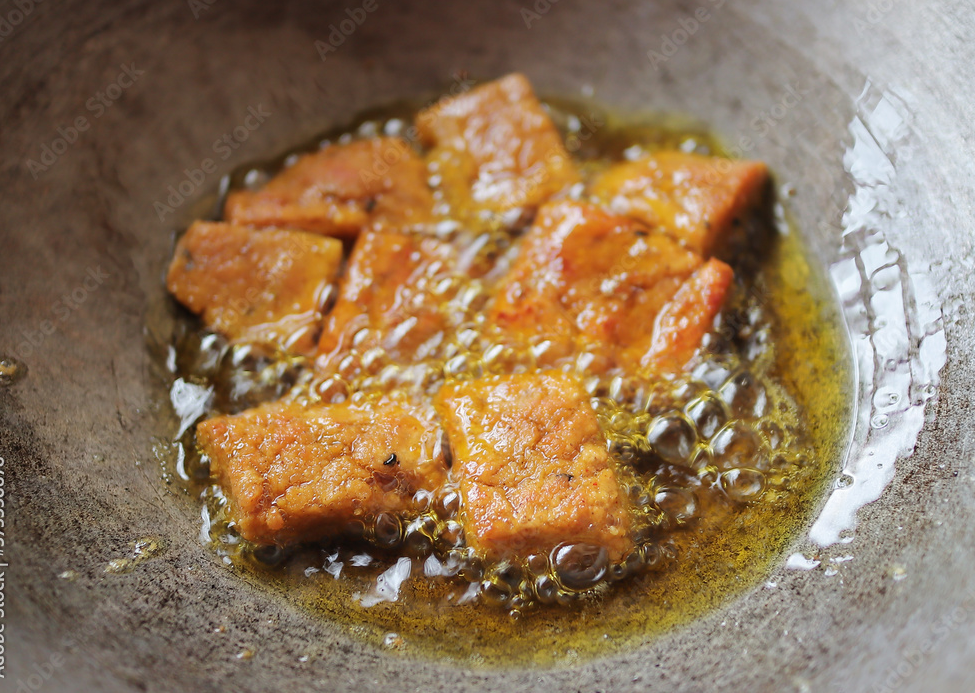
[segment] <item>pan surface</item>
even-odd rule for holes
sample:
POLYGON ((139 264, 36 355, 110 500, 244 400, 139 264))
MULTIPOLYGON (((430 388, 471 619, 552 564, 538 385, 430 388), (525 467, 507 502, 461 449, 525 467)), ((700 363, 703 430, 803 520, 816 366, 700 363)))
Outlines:
POLYGON ((975 654, 975 442, 969 403, 975 382, 975 333, 969 299, 975 288, 975 166, 971 158, 975 63, 975 13, 962 2, 905 3, 894 0, 806 5, 761 1, 392 3, 178 1, 82 3, 21 0, 0 6, 0 360, 0 454, 3 485, 2 690, 128 691, 291 690, 868 691, 971 691, 975 681, 969 662, 975 654), (175 230, 239 163, 269 156, 371 106, 435 92, 461 71, 486 79, 515 70, 526 72, 541 93, 590 97, 621 110, 682 112, 707 123, 743 154, 770 162, 811 250, 809 259, 831 277, 849 328, 858 381, 852 443, 831 497, 768 580, 689 626, 607 657, 552 668, 493 670, 382 652, 338 625, 225 568, 200 544, 196 502, 167 488, 157 454, 161 437, 172 434, 172 413, 154 371, 162 278, 175 230))

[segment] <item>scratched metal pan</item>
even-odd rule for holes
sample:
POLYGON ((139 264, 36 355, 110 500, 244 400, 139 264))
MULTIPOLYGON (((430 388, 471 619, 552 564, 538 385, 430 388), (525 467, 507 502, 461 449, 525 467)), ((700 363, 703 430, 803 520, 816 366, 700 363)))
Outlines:
POLYGON ((70 1, 17 0, 0 4, 0 355, 5 359, 0 389, 2 661, 0 688, 12 691, 521 690, 640 691, 971 691, 975 682, 975 488, 973 276, 975 16, 968 2, 726 2, 397 2, 376 0, 360 25, 341 24, 365 2, 70 1), (332 622, 294 606, 219 565, 199 542, 194 504, 166 491, 153 453, 154 437, 171 434, 164 394, 157 391, 145 332, 163 290, 161 276, 172 243, 170 217, 160 222, 159 201, 182 213, 216 190, 220 177, 241 162, 271 154, 365 108, 437 90, 459 69, 484 77, 524 70, 542 93, 576 95, 589 84, 596 99, 620 109, 677 111, 703 120, 797 189, 788 205, 812 248, 810 260, 831 276, 847 322, 858 375, 850 452, 817 516, 769 578, 718 611, 640 647, 572 666, 535 670, 485 670, 384 654, 332 622), (153 556, 122 575, 104 571, 141 536, 158 539, 153 556), (323 655, 303 664, 296 656, 312 640, 323 655), (244 641, 258 645, 250 661, 235 657, 244 641), (228 632, 214 634, 215 613, 228 632))

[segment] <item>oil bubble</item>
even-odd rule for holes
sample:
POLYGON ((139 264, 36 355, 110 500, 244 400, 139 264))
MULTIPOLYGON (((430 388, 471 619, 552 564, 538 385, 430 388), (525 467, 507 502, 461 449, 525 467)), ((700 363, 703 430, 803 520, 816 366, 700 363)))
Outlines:
POLYGON ((464 545, 464 532, 463 525, 457 521, 452 519, 444 522, 440 525, 438 534, 436 540, 437 545, 443 549, 458 548, 464 545))
POLYGON ((855 480, 853 476, 844 472, 836 481, 835 484, 835 488, 840 489, 847 488, 853 485, 855 480))
POLYGON ((457 515, 460 505, 460 495, 455 491, 449 490, 438 498, 435 503, 435 509, 438 515, 444 519, 451 518, 457 515))
POLYGON ((539 575, 534 582, 534 591, 537 598, 543 603, 552 603, 556 600, 559 590, 558 584, 549 575, 539 575))
POLYGON ((290 554, 288 551, 281 547, 274 545, 258 546, 253 548, 251 552, 254 559, 265 565, 272 566, 277 566, 284 562, 290 554))
POLYGON ((686 464, 694 448, 697 436, 693 426, 685 417, 679 414, 672 414, 659 417, 652 422, 647 433, 647 441, 653 451, 665 461, 674 464, 686 464))
POLYGON ((391 513, 380 513, 376 518, 373 528, 373 535, 375 543, 382 548, 392 548, 398 545, 403 537, 402 524, 399 518, 395 515, 391 513))
POLYGON ((667 488, 658 490, 653 500, 659 509, 673 522, 677 524, 684 524, 696 518, 698 511, 698 504, 693 493, 685 489, 673 488, 667 488))
POLYGON ((561 585, 566 589, 580 591, 590 588, 600 581, 606 573, 608 566, 608 553, 606 548, 584 543, 563 545, 556 548, 551 555, 551 559, 554 571, 561 585))
POLYGON ((480 596, 488 603, 494 606, 504 606, 512 597, 512 591, 510 587, 502 581, 488 579, 481 581, 480 592, 480 596))
POLYGON ((685 409, 687 416, 697 429, 699 436, 706 440, 711 438, 728 420, 728 416, 722 401, 710 395, 705 395, 690 402, 685 409))
POLYGON ((765 413, 767 401, 765 389, 749 371, 743 371, 731 377, 721 388, 720 393, 721 397, 727 404, 732 414, 738 417, 760 417, 765 413))
POLYGON ((759 437, 751 427, 739 421, 734 421, 724 426, 711 440, 711 446, 715 465, 720 469, 725 470, 741 467, 750 467, 760 469, 767 468, 768 461, 759 437))
POLYGON ((720 477, 721 488, 728 497, 735 501, 745 503, 752 502, 760 498, 765 489, 766 482, 764 474, 758 470, 745 468, 735 468, 722 473, 720 477))

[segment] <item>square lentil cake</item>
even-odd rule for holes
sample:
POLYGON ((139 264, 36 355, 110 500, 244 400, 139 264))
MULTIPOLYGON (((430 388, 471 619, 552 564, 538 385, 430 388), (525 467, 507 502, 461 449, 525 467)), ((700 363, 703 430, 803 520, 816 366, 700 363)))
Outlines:
POLYGON ((741 218, 761 201, 768 185, 769 177, 766 164, 755 161, 737 161, 674 151, 663 152, 612 166, 593 182, 590 191, 612 211, 641 221, 670 235, 695 252, 708 257, 720 248, 741 218))
POLYGON ((593 359, 588 370, 599 374, 619 365, 630 370, 641 368, 679 370, 693 355, 723 304, 732 279, 732 269, 717 259, 710 260, 705 273, 703 258, 664 233, 656 232, 640 222, 607 212, 593 204, 564 200, 543 205, 530 231, 522 239, 518 257, 500 284, 489 315, 492 323, 505 334, 530 345, 547 344, 543 365, 562 366, 560 359, 586 353, 593 359))
POLYGON ((180 238, 167 274, 167 288, 178 300, 193 312, 201 315, 206 326, 223 334, 233 341, 254 341, 272 343, 284 350, 300 353, 314 352, 322 321, 321 299, 328 286, 337 280, 342 262, 342 247, 340 241, 298 231, 269 229, 257 230, 224 223, 211 223, 198 221, 180 238))
POLYGON ((440 102, 418 114, 416 121, 421 140, 433 148, 428 158, 432 169, 440 176, 447 201, 455 211, 469 219, 526 208, 532 210, 554 194, 578 181, 579 174, 563 144, 561 136, 524 75, 512 74, 440 102))
POLYGON ((263 227, 268 226, 294 228, 338 237, 353 238, 366 228, 384 228, 399 229, 425 224, 431 220, 433 197, 427 185, 426 167, 404 139, 387 137, 356 141, 341 145, 331 145, 320 151, 305 155, 273 178, 261 189, 256 191, 244 190, 230 193, 225 206, 225 218, 235 223, 263 227))
POLYGON ((358 405, 346 403, 307 407, 289 403, 266 404, 236 415, 214 417, 198 424, 197 441, 210 460, 211 474, 227 490, 236 527, 245 539, 259 544, 281 544, 319 539, 347 533, 354 522, 367 523, 380 513, 404 514, 410 510, 412 497, 419 490, 433 490, 445 482, 446 470, 440 445, 441 431, 428 413, 400 402, 380 401, 358 405))
POLYGON ((606 448, 606 443, 587 395, 576 378, 562 373, 547 373, 492 377, 445 384, 435 401, 449 438, 453 457, 452 473, 459 481, 463 502, 463 520, 468 544, 486 556, 493 558, 550 550, 563 543, 587 543, 605 547, 612 561, 620 558, 632 547, 630 510, 606 448))

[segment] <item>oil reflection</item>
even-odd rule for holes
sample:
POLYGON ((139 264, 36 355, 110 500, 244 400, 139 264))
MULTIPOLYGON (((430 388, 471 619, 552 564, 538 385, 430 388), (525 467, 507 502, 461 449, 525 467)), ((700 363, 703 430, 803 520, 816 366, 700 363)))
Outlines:
POLYGON ((911 123, 908 105, 894 90, 878 90, 868 80, 856 103, 857 113, 848 127, 853 141, 844 156, 844 167, 855 185, 843 215, 841 258, 830 269, 850 334, 856 370, 855 415, 854 432, 843 472, 845 483, 836 485, 808 537, 820 547, 852 541, 858 509, 878 499, 894 477, 896 461, 912 454, 925 420, 925 404, 937 395, 940 369, 946 364, 946 344, 941 305, 926 267, 918 267, 889 243, 886 231, 908 221, 898 199, 897 166, 911 156, 911 123))

